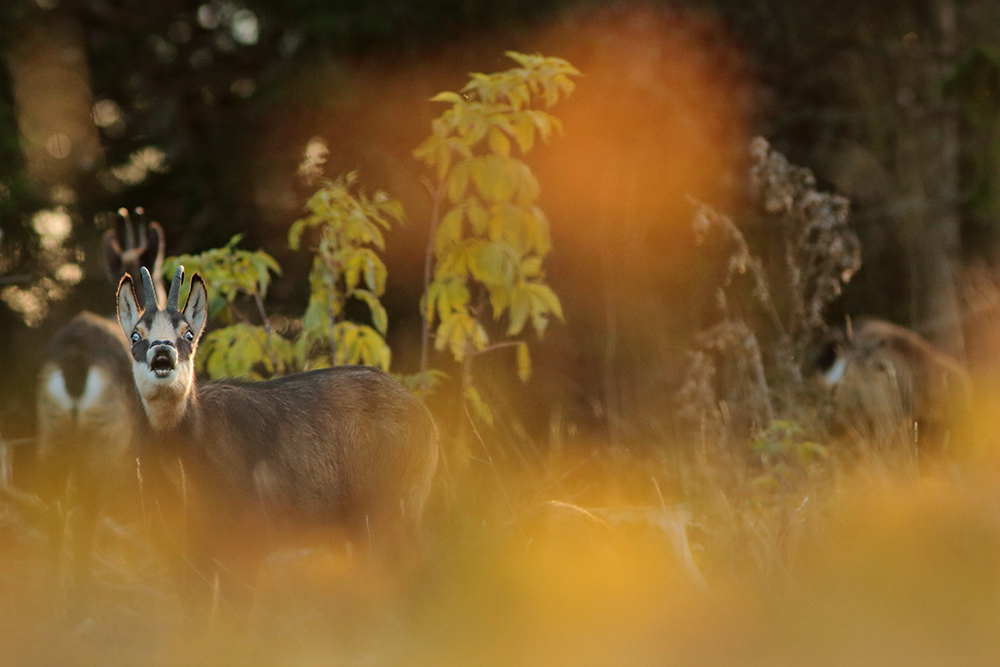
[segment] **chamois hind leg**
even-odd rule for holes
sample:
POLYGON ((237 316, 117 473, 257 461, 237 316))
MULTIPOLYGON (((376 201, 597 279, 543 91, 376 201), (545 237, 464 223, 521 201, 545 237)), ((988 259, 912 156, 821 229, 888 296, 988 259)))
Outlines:
POLYGON ((246 629, 255 602, 255 584, 264 555, 256 545, 235 550, 228 541, 219 537, 226 534, 225 529, 207 530, 189 524, 179 542, 174 538, 170 547, 176 557, 171 559, 172 573, 185 616, 196 631, 241 632, 246 629))

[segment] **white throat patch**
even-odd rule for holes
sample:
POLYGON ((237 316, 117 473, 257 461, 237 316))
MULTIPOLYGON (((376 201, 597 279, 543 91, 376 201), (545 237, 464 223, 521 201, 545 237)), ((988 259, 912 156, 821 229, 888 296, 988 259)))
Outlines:
POLYGON ((177 424, 185 412, 193 383, 193 367, 190 361, 179 363, 175 370, 165 377, 161 377, 152 371, 147 363, 133 362, 133 376, 146 413, 154 430, 165 430, 177 424))

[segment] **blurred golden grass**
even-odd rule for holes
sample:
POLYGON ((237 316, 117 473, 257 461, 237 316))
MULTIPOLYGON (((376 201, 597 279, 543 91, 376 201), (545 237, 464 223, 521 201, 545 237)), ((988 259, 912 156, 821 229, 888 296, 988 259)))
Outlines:
POLYGON ((753 474, 722 476, 694 462, 687 471, 668 470, 655 458, 620 454, 615 461, 600 461, 566 493, 567 471, 544 470, 528 480, 490 471, 469 496, 437 507, 429 522, 429 565, 408 587, 394 587, 372 577, 342 552, 286 554, 273 558, 259 584, 258 603, 248 633, 216 633, 186 626, 166 575, 132 529, 106 520, 99 541, 99 587, 90 621, 75 629, 60 622, 57 599, 46 591, 42 535, 8 508, 3 510, 3 550, 0 556, 0 664, 133 665, 268 664, 515 665, 799 665, 994 664, 1000 653, 1000 488, 996 461, 942 461, 926 468, 850 463, 833 455, 824 474, 805 475, 763 495, 749 484, 753 474), (658 501, 657 489, 679 474, 688 476, 686 497, 658 501), (691 554, 707 585, 692 573, 671 527, 685 527, 691 554), (598 502, 586 506, 554 497, 544 501, 547 481, 559 477, 569 500, 598 502), (646 476, 649 489, 615 489, 624 479, 640 486, 646 476))

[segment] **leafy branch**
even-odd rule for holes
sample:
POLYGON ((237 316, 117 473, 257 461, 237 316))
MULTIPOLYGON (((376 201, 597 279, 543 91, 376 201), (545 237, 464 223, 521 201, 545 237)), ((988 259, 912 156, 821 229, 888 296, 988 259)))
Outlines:
POLYGON ((389 369, 391 353, 384 339, 389 319, 380 301, 386 286, 387 270, 376 250, 383 251, 385 246, 383 231, 389 229, 392 221, 400 222, 405 217, 401 203, 378 190, 371 198, 357 188, 357 172, 351 172, 332 181, 327 180, 306 204, 307 215, 294 222, 289 232, 289 245, 293 250, 300 247, 307 232, 314 237, 314 258, 310 276, 310 298, 303 320, 303 329, 296 344, 298 356, 303 361, 318 349, 326 348, 327 353, 320 355, 320 364, 336 365, 362 363, 389 369), (350 298, 363 303, 369 311, 372 325, 359 324, 345 319, 343 309, 350 298))
MULTIPOLYGON (((425 286, 422 315, 421 373, 427 373, 431 338, 437 351, 447 350, 463 367, 463 394, 481 418, 490 416, 472 385, 472 357, 495 348, 482 318, 489 311, 495 321, 506 318, 506 337, 521 335, 529 322, 539 336, 543 335, 551 318, 563 319, 562 307, 556 294, 547 283, 542 261, 551 249, 548 219, 536 204, 541 188, 529 166, 514 154, 527 155, 540 137, 544 142, 561 129, 561 122, 547 110, 573 91, 578 71, 564 59, 506 52, 519 66, 493 74, 474 73, 460 92, 444 91, 431 99, 451 105, 431 124, 432 134, 414 150, 414 156, 435 170, 437 185, 429 187, 434 197, 434 209, 425 261, 425 286)), ((527 343, 517 341, 518 375, 526 381, 532 367, 527 343)))

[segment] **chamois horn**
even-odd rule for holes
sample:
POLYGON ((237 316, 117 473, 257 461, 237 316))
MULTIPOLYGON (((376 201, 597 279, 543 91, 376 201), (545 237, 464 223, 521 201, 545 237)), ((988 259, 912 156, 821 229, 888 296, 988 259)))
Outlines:
POLYGON ((173 277, 168 294, 166 308, 167 311, 178 311, 179 307, 180 288, 183 281, 184 271, 184 266, 178 266, 173 277))
POLYGON ((158 309, 158 305, 156 299, 156 294, 149 271, 143 266, 140 270, 143 285, 145 294, 145 300, 144 309, 148 311, 154 311, 158 309))

